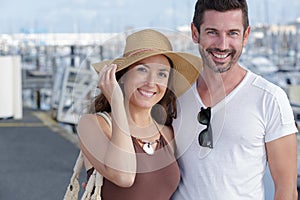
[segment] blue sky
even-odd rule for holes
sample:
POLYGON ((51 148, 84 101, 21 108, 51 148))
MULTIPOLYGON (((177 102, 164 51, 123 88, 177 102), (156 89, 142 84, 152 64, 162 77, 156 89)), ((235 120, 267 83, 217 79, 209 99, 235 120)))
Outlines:
MULTIPOLYGON (((32 29, 43 31, 59 33, 62 32, 121 32, 127 27, 132 27, 136 28, 145 27, 161 27, 173 29, 177 26, 185 25, 189 25, 193 13, 195 0, 101 0, 53 0, 49 1, 35 0, 0 0, 0 33, 16 33, 23 29, 27 30, 32 29)), ((283 1, 273 0, 248 0, 250 16, 250 24, 254 24, 267 22, 281 24, 294 20, 300 16, 300 0, 294 0, 283 1)))

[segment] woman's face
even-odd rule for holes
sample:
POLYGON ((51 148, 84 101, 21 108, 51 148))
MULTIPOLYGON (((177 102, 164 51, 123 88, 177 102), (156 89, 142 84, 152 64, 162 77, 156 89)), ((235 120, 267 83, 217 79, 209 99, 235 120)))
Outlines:
POLYGON ((166 91, 168 84, 169 77, 171 68, 168 60, 165 56, 161 55, 158 55, 146 58, 132 65, 121 79, 121 81, 124 85, 124 89, 125 97, 128 101, 129 98, 129 105, 142 108, 151 108, 162 99, 166 91))

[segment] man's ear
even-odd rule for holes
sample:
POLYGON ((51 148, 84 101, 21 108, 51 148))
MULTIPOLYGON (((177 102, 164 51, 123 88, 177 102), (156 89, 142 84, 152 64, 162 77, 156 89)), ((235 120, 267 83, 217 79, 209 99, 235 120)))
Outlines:
POLYGON ((199 43, 199 34, 198 30, 194 24, 195 23, 191 23, 191 27, 192 39, 194 43, 199 43))

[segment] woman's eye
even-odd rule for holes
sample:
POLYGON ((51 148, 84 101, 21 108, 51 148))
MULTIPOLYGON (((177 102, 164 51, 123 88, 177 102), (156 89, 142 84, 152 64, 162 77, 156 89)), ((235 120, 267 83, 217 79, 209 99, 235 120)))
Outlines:
POLYGON ((144 67, 141 66, 137 68, 137 71, 143 72, 147 72, 147 69, 144 67))
POLYGON ((169 75, 165 72, 161 72, 160 71, 159 76, 163 78, 167 78, 168 76, 169 75))

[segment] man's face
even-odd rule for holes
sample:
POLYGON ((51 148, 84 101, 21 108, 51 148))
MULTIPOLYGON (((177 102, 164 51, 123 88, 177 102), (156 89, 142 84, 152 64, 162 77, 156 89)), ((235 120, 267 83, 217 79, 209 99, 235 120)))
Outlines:
POLYGON ((198 33, 196 27, 192 25, 193 38, 195 42, 199 43, 199 51, 202 57, 205 66, 207 66, 215 72, 222 73, 228 71, 232 67, 237 64, 239 58, 242 52, 243 48, 246 44, 250 30, 249 26, 244 34, 242 14, 242 10, 236 9, 238 10, 234 10, 223 12, 214 11, 214 10, 205 11, 204 15, 203 22, 200 27, 200 33, 198 33), (197 38, 193 37, 197 34, 197 38))

